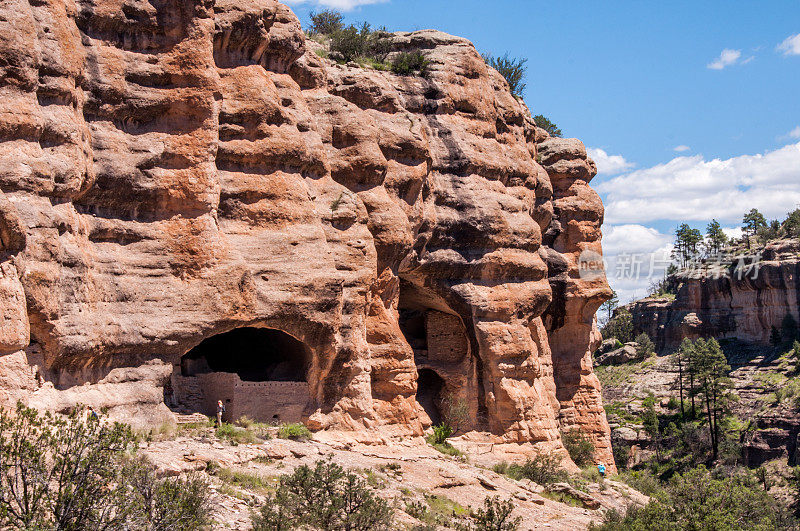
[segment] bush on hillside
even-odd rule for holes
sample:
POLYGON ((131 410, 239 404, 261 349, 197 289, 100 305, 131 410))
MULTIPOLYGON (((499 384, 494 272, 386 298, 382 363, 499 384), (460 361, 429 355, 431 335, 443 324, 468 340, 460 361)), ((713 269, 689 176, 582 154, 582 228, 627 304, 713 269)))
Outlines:
POLYGON ((154 468, 146 459, 129 454, 135 449, 135 438, 129 426, 110 424, 86 417, 85 411, 79 408, 66 417, 45 413, 18 404, 13 416, 0 410, 0 526, 17 529, 132 529, 163 530, 179 528, 201 529, 206 525, 210 492, 206 483, 193 478, 159 480, 154 468))
POLYGON ((498 496, 485 498, 483 507, 471 512, 468 521, 457 526, 457 529, 464 531, 516 531, 522 521, 522 517, 511 517, 515 504, 510 500, 501 500, 498 496))
POLYGON ((391 50, 391 41, 387 38, 388 34, 385 30, 373 31, 368 23, 363 23, 358 27, 350 25, 331 34, 330 50, 332 58, 345 63, 362 58, 370 58, 379 63, 383 63, 391 50))
POLYGON ((529 458, 523 465, 500 463, 494 466, 493 470, 498 473, 504 474, 514 479, 528 479, 538 484, 543 485, 554 483, 567 481, 569 477, 568 473, 561 467, 561 462, 557 457, 547 454, 541 454, 533 458, 529 458))
POLYGON ((544 129, 552 137, 561 137, 562 133, 561 129, 554 123, 549 119, 543 115, 539 114, 539 115, 534 116, 534 121, 536 125, 540 128, 544 129))
POLYGON ((649 336, 645 333, 640 333, 634 340, 637 344, 636 350, 638 359, 643 359, 651 356, 655 354, 655 346, 649 336))
POLYGON ((344 18, 342 14, 334 10, 329 9, 318 12, 310 12, 310 19, 311 23, 308 31, 314 34, 331 35, 344 29, 344 18))
POLYGON ((281 476, 275 493, 269 496, 266 503, 257 514, 253 515, 252 522, 254 531, 293 529, 304 529, 368 531, 390 529, 392 510, 388 503, 373 492, 364 480, 352 473, 346 472, 338 465, 330 461, 317 461, 313 469, 306 465, 299 466, 292 474, 281 476))
POLYGON ((453 434, 453 429, 447 424, 443 423, 438 425, 434 426, 433 432, 429 435, 427 441, 433 445, 446 443, 448 438, 453 434))
POLYGON ((655 492, 647 506, 640 508, 632 506, 625 515, 612 511, 606 513, 602 526, 592 528, 598 530, 618 531, 656 529, 722 529, 731 530, 745 528, 752 530, 793 529, 795 524, 788 511, 759 485, 757 479, 748 471, 735 471, 726 476, 721 473, 710 472, 702 465, 683 474, 677 474, 671 478, 664 490, 655 492))
POLYGON ((278 437, 283 439, 300 440, 307 440, 313 437, 312 433, 302 424, 298 423, 294 423, 290 424, 281 425, 278 431, 278 437))
POLYGON ((399 75, 412 75, 416 74, 424 76, 427 70, 429 63, 421 52, 416 51, 408 53, 404 52, 399 54, 393 59, 391 68, 393 72, 399 75))
POLYGON ((571 429, 562 433, 562 442, 574 463, 580 467, 587 465, 592 463, 595 447, 591 440, 578 429, 571 429))
POLYGON ((511 94, 516 97, 521 97, 526 85, 524 81, 526 74, 527 66, 526 68, 527 58, 513 58, 509 56, 509 53, 505 53, 502 57, 495 57, 488 54, 484 54, 484 59, 488 65, 495 69, 501 74, 508 84, 511 94))

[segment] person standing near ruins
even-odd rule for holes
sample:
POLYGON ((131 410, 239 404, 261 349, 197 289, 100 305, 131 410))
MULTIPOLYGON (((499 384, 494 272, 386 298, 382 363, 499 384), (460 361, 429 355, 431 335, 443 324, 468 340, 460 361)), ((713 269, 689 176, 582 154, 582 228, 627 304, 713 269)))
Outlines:
POLYGON ((217 426, 221 428, 222 422, 222 415, 225 410, 224 404, 223 403, 221 399, 217 401, 217 426))

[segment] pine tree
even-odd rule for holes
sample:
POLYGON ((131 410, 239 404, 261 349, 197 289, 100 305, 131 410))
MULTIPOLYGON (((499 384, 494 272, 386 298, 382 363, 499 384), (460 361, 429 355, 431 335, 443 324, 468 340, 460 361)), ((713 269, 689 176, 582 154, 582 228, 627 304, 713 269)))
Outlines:
POLYGON ((708 225, 706 230, 707 246, 712 253, 717 253, 723 249, 728 243, 728 239, 723 230, 720 223, 717 220, 713 219, 708 225))
POLYGON ((799 208, 788 214, 787 219, 782 224, 781 231, 786 237, 793 238, 800 238, 800 208, 799 208))
POLYGON ((695 399, 696 395, 695 380, 695 375, 698 369, 697 362, 696 350, 695 346, 689 338, 684 338, 679 348, 679 352, 681 352, 684 364, 684 368, 688 377, 688 394, 691 400, 691 417, 696 419, 696 406, 695 399))
POLYGON ((677 381, 679 389, 679 393, 681 416, 681 420, 685 422, 684 399, 684 369, 686 352, 691 346, 691 341, 687 338, 684 339, 680 346, 675 353, 673 357, 673 361, 678 370, 678 377, 677 381))
POLYGON ((712 446, 712 460, 716 460, 719 454, 720 422, 728 408, 732 397, 729 391, 731 387, 731 381, 728 377, 730 368, 718 342, 713 338, 706 341, 701 338, 695 342, 694 347, 698 372, 699 387, 697 391, 705 403, 705 414, 712 446))
POLYGON ((743 231, 749 247, 749 242, 751 237, 756 235, 760 229, 767 228, 767 222, 765 217, 757 209, 753 208, 743 217, 743 231))
POLYGON ((611 298, 604 302, 600 307, 600 311, 606 313, 606 322, 609 322, 611 320, 614 310, 619 306, 619 300, 618 295, 616 291, 612 290, 612 294, 611 298))
POLYGON ((698 246, 703 240, 703 236, 699 230, 691 228, 688 224, 684 223, 677 228, 675 233, 676 239, 673 249, 673 257, 679 260, 682 266, 685 267, 689 261, 696 257, 699 251, 698 246))

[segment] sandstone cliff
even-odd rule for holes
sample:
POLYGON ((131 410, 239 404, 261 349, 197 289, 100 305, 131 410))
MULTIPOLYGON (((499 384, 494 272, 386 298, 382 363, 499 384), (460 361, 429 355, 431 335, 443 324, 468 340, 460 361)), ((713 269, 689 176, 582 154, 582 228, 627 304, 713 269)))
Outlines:
POLYGON ((0 7, 0 210, 2 322, 0 326, 0 385, 5 403, 18 399, 61 410, 80 402, 110 407, 112 416, 153 424, 173 417, 169 408, 199 407, 229 391, 235 403, 264 391, 244 370, 213 371, 249 358, 247 371, 264 369, 250 353, 283 345, 265 380, 292 380, 279 386, 288 403, 273 405, 284 416, 298 414, 313 429, 351 430, 367 438, 421 434, 444 397, 468 404, 467 438, 562 451, 559 430, 577 428, 594 438, 598 458, 611 464, 609 432, 590 358, 599 339, 593 314, 610 292, 603 276, 586 280, 577 275, 578 254, 588 249, 599 252, 603 205, 588 183, 596 171, 579 140, 550 139, 468 41, 433 31, 393 34, 392 52, 420 50, 432 64, 426 77, 408 77, 321 60, 290 9, 272 0, 148 2, 133 0, 11 0, 0 7), (248 345, 245 336, 218 336, 242 329, 273 332, 248 345), (207 375, 238 372, 228 384, 207 375), (302 381, 301 403, 289 388, 302 381), (422 393, 435 405, 424 409, 422 393))
POLYGON ((710 263, 678 273, 672 278, 678 289, 674 299, 648 298, 633 303, 627 307, 631 311, 636 332, 645 332, 653 339, 659 351, 675 349, 684 337, 695 339, 699 337, 734 338, 748 343, 768 345, 773 327, 780 331, 784 319, 789 315, 797 322, 800 299, 800 240, 778 240, 762 248, 750 251, 746 256, 729 258, 722 262, 710 263))

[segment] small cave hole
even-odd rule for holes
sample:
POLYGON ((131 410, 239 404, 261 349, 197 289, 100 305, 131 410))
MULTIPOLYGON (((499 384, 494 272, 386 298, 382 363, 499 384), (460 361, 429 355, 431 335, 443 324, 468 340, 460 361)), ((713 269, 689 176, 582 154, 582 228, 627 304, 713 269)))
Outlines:
POLYGON ((440 407, 442 399, 442 393, 445 383, 443 379, 432 369, 420 369, 418 372, 418 380, 417 401, 423 408, 430 418, 434 425, 442 423, 442 415, 440 407))

